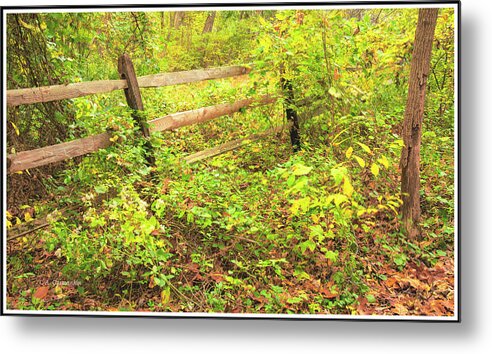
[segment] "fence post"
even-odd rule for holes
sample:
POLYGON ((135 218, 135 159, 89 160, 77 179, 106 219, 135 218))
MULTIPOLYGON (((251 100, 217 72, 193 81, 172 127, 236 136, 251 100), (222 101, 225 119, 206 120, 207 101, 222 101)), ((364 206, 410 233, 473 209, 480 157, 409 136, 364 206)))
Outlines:
POLYGON ((299 124, 299 120, 297 112, 293 107, 294 98, 293 94, 293 90, 291 81, 286 79, 282 77, 281 80, 282 89, 283 89, 285 97, 285 108, 286 116, 288 121, 292 122, 290 130, 291 145, 292 145, 294 152, 298 152, 300 150, 301 144, 299 124))
POLYGON ((155 159, 152 152, 153 148, 149 140, 150 136, 149 126, 148 123, 142 114, 139 114, 139 111, 144 111, 143 102, 141 96, 137 78, 133 64, 128 54, 124 53, 118 58, 118 71, 121 79, 126 80, 128 87, 124 91, 127 102, 130 108, 134 110, 132 116, 136 123, 138 124, 143 135, 147 140, 145 144, 145 158, 149 165, 155 165, 155 159))

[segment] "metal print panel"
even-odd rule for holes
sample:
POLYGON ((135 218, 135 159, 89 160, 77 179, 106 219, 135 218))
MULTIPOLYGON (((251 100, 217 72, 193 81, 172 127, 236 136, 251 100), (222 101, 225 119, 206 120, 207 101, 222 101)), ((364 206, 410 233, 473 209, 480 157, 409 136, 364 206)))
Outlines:
POLYGON ((4 165, 3 294, 3 315, 65 315, 322 319, 459 321, 458 254, 459 2, 381 3, 326 3, 178 5, 129 7, 90 7, 2 8, 4 165))

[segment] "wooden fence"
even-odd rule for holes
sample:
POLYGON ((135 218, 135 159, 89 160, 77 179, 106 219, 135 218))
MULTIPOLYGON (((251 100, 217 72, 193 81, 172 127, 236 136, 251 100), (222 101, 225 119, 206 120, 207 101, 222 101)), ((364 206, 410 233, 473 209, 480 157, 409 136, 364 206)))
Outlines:
MULTIPOLYGON (((238 76, 248 74, 252 69, 246 66, 235 66, 150 75, 137 77, 131 61, 128 55, 124 54, 118 60, 118 69, 121 79, 77 83, 34 88, 7 90, 7 107, 14 107, 20 105, 75 98, 93 94, 106 93, 116 90, 124 90, 127 102, 134 112, 133 117, 141 129, 143 136, 148 138, 151 132, 166 131, 210 120, 237 112, 244 108, 271 104, 276 101, 277 97, 267 96, 245 99, 231 103, 222 104, 171 114, 146 122, 141 121, 141 116, 134 111, 144 110, 139 88, 146 87, 158 87, 190 83, 208 80, 238 76)), ((112 144, 110 133, 107 132, 91 136, 41 148, 8 155, 7 160, 8 174, 53 163, 83 155, 108 147, 112 144)), ((290 128, 292 138, 298 145, 299 139, 297 115, 293 113, 291 108, 286 108, 289 125, 275 127, 264 132, 230 142, 217 147, 193 154, 184 159, 190 163, 241 147, 252 141, 257 140, 277 132, 284 128, 290 128)), ((147 161, 153 164, 152 148, 147 140, 147 161)), ((290 95, 292 91, 291 87, 287 85, 287 94, 290 95)), ((293 98, 289 96, 286 101, 291 102, 293 98)))

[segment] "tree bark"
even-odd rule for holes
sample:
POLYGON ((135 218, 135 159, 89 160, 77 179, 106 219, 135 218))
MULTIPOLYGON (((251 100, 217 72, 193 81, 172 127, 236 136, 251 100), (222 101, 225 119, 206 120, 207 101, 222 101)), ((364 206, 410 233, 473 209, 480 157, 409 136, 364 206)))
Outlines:
POLYGON ((176 29, 180 27, 183 23, 184 18, 185 16, 185 12, 181 11, 179 11, 174 13, 173 26, 176 29))
POLYGON ((402 228, 409 240, 415 240, 420 235, 419 224, 421 211, 420 206, 420 150, 425 99, 426 84, 429 73, 431 54, 435 28, 438 14, 438 8, 420 9, 418 18, 411 64, 408 95, 404 117, 403 134, 404 145, 401 156, 400 165, 402 172, 401 184, 402 202, 402 228))
POLYGON ((202 34, 208 33, 212 31, 216 15, 216 11, 213 11, 208 14, 208 15, 203 28, 202 34))

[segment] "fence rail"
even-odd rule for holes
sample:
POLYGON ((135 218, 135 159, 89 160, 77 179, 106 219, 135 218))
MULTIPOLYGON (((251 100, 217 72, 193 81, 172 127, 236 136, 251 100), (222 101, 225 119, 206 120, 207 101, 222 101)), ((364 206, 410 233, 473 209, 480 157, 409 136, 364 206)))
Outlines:
POLYGON ((191 164, 205 159, 211 157, 217 156, 226 152, 234 150, 249 144, 253 142, 258 140, 263 139, 276 133, 278 133, 291 126, 291 124, 286 124, 272 128, 260 133, 250 135, 246 137, 227 142, 218 146, 195 153, 187 156, 183 159, 188 163, 191 164))
MULTIPOLYGON (((120 80, 108 80, 74 83, 64 85, 44 86, 46 87, 17 89, 7 91, 7 106, 12 107, 24 104, 30 104, 82 97, 88 95, 106 93, 127 88, 127 81, 122 79, 120 80)), ((137 78, 139 88, 152 88, 190 83, 208 80, 239 76, 247 74, 251 71, 251 68, 246 66, 232 66, 225 67, 157 74, 144 76, 137 78)))
POLYGON ((218 117, 231 114, 237 112, 243 108, 254 106, 266 105, 275 102, 277 98, 267 95, 257 98, 250 98, 231 103, 222 104, 200 108, 199 109, 176 113, 149 121, 151 132, 159 131, 172 130, 184 126, 205 122, 218 117))

